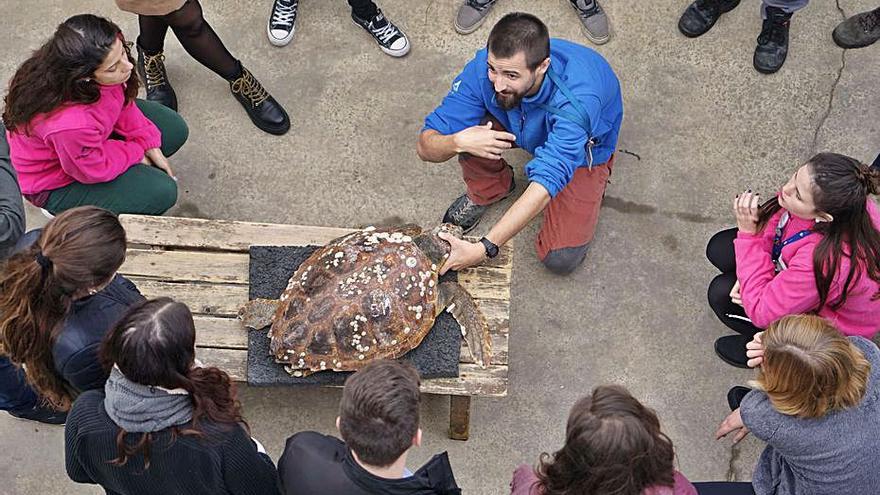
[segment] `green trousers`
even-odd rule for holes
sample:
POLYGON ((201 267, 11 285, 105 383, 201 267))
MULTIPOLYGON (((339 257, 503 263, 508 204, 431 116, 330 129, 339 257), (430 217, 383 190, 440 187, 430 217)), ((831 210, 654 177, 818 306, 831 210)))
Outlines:
MULTIPOLYGON (((175 205, 177 198, 177 183, 159 168, 138 163, 113 180, 105 183, 90 184, 74 183, 52 191, 44 208, 53 214, 78 206, 89 205, 101 207, 117 214, 127 213, 133 214, 160 215, 175 205)), ((188 136, 188 129, 182 117, 174 111, 158 103, 137 99, 135 105, 157 126, 161 133, 161 151, 166 156, 171 156, 183 145, 188 136)))

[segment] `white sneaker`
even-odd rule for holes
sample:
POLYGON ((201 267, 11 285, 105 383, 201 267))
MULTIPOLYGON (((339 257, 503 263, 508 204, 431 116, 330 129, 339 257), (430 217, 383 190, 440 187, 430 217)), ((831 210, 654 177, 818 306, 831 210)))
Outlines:
POLYGON ((272 8, 267 24, 267 33, 270 43, 275 46, 284 46, 290 43, 294 35, 298 4, 298 0, 274 0, 272 8))

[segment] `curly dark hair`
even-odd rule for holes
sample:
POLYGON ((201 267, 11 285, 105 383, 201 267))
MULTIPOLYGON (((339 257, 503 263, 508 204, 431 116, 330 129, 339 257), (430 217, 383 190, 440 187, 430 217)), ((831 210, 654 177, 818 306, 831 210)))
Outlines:
MULTIPOLYGON (((129 62, 134 63, 128 43, 126 43, 119 27, 108 19, 89 14, 82 14, 71 17, 58 26, 51 39, 34 52, 18 69, 11 80, 4 100, 5 108, 2 117, 5 127, 11 131, 27 132, 29 123, 35 116, 51 112, 64 104, 72 103, 91 104, 100 98, 99 84, 91 78, 104 61, 117 39, 122 40, 129 62)), ((138 77, 130 77, 125 87, 126 105, 134 100, 138 92, 138 77)))
POLYGON ((551 456, 544 452, 536 469, 544 495, 639 495, 645 488, 656 485, 673 487, 674 483, 674 451, 672 441, 661 431, 658 417, 653 411, 643 405, 621 386, 599 386, 588 396, 581 399, 573 406, 568 419, 565 445, 551 456))

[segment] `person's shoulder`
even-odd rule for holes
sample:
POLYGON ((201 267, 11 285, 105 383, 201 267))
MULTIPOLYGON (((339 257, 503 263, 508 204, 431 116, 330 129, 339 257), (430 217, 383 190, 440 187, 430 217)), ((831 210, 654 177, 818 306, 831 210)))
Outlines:
POLYGON ((116 427, 105 413, 104 406, 105 393, 103 389, 94 389, 85 391, 78 395, 69 412, 67 422, 72 427, 76 427, 81 434, 89 433, 102 432, 116 429, 116 427))
POLYGON ((511 495, 537 495, 541 493, 540 480, 533 467, 527 464, 520 464, 514 471, 513 478, 510 483, 511 491, 511 495))
POLYGON ((285 450, 291 449, 315 451, 333 451, 344 450, 346 447, 345 443, 339 438, 314 431, 302 431, 294 434, 287 439, 285 450))
POLYGON ((31 129, 36 135, 44 137, 54 134, 68 132, 80 132, 96 128, 97 122, 90 105, 78 103, 69 103, 62 105, 48 113, 39 115, 33 118, 30 123, 31 129))

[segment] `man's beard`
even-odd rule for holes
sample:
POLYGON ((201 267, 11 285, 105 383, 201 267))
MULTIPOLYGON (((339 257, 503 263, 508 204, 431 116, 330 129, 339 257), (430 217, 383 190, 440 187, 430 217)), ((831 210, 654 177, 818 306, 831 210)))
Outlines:
POLYGON ((504 110, 510 110, 514 108, 519 107, 522 100, 525 95, 523 94, 517 94, 513 93, 506 95, 496 92, 496 104, 504 110))

